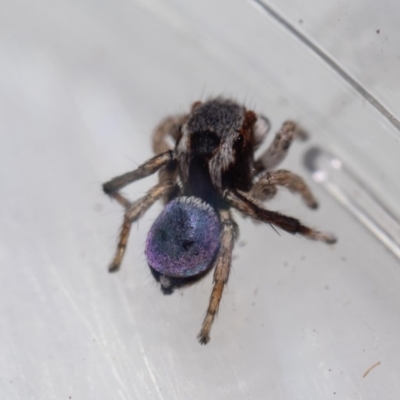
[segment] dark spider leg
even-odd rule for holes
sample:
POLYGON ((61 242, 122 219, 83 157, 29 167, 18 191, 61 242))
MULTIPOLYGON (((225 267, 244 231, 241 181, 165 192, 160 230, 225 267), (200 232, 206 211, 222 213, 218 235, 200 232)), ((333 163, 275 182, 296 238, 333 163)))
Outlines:
POLYGON ((121 203, 121 198, 124 198, 120 195, 118 196, 117 192, 124 187, 133 182, 151 175, 157 171, 162 167, 167 165, 175 161, 173 152, 170 150, 163 153, 159 154, 147 161, 136 169, 135 170, 116 177, 107 182, 103 184, 103 189, 105 193, 109 195, 115 199, 125 206, 128 204, 124 201, 121 203))
POLYGON ((307 206, 313 209, 317 208, 318 204, 311 191, 301 177, 287 170, 275 170, 277 171, 266 172, 262 173, 258 178, 257 182, 253 186, 249 192, 250 196, 258 200, 264 201, 273 198, 277 192, 277 186, 283 186, 293 193, 299 193, 302 197, 307 206))
POLYGON ((161 182, 149 190, 146 195, 132 203, 126 210, 122 226, 115 256, 109 267, 109 271, 112 272, 119 270, 125 251, 132 223, 140 218, 158 199, 177 188, 177 183, 173 181, 164 181, 166 182, 161 182))
POLYGON ((256 174, 264 170, 270 170, 276 166, 281 163, 286 156, 292 142, 296 134, 301 136, 306 135, 298 129, 297 124, 291 121, 286 121, 276 135, 272 143, 262 155, 256 160, 254 168, 256 174))
POLYGON ((238 192, 227 191, 224 196, 230 205, 246 215, 260 221, 265 222, 282 229, 292 234, 299 234, 311 239, 324 242, 328 244, 333 244, 337 240, 334 235, 318 231, 304 225, 297 219, 280 214, 280 213, 268 210, 261 207, 254 202, 255 200, 251 198, 243 192, 237 191, 238 192))
POLYGON ((229 211, 224 210, 220 211, 222 229, 221 234, 221 246, 215 263, 214 280, 214 284, 209 303, 208 309, 200 331, 197 337, 201 344, 207 344, 210 339, 210 333, 211 327, 217 313, 222 295, 224 287, 228 280, 229 276, 233 248, 235 236, 235 232, 237 228, 236 223, 231 219, 229 211))

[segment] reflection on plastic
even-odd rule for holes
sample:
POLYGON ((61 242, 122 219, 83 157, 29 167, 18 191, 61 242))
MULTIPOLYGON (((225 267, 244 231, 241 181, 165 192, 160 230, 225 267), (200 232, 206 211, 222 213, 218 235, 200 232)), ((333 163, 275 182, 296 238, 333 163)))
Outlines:
POLYGON ((381 199, 369 190, 367 185, 363 182, 338 159, 333 155, 317 147, 312 147, 306 153, 304 157, 304 163, 306 167, 310 172, 314 181, 320 184, 337 200, 346 208, 384 244, 388 248, 400 259, 400 219, 383 203, 381 199))

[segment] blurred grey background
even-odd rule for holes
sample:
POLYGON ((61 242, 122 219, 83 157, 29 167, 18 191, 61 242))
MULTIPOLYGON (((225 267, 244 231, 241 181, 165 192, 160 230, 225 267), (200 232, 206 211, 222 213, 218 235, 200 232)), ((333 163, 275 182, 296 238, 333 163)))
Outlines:
MULTIPOLYGON (((15 0, 3 2, 0 17, 0 175, 1 199, 0 220, 0 399, 306 399, 394 399, 400 396, 400 260, 372 232, 369 216, 380 222, 391 216, 394 249, 400 232, 396 219, 400 211, 399 77, 400 71, 399 3, 393 0, 369 1, 204 1, 34 1, 15 0), (196 339, 211 293, 211 276, 194 286, 164 298, 150 274, 143 253, 146 234, 161 208, 159 203, 134 226, 122 270, 113 276, 107 273, 124 211, 101 193, 101 183, 120 173, 131 170, 151 156, 150 135, 155 125, 167 114, 186 112, 193 101, 220 94, 234 98, 270 117, 275 132, 286 118, 296 120, 311 133, 308 143, 295 143, 283 167, 300 173, 309 182, 321 205, 316 212, 306 209, 299 198, 283 192, 266 207, 299 217, 311 225, 336 233, 340 241, 332 247, 282 233, 278 235, 268 226, 256 225, 237 216, 242 233, 235 249, 231 276, 208 346, 200 346, 196 339), (361 184, 341 178, 333 185, 329 179, 318 185, 303 164, 304 155, 312 145, 333 154, 361 184), (342 181, 351 200, 364 203, 367 214, 360 214, 341 194, 342 181), (375 206, 386 215, 375 214, 375 206)), ((126 192, 131 199, 141 196, 155 181, 155 176, 134 184, 126 192)))

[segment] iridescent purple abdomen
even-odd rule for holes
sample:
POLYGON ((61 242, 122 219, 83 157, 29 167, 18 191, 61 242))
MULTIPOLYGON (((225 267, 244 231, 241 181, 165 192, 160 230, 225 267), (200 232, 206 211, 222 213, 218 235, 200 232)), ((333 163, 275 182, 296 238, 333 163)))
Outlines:
POLYGON ((166 276, 185 278, 193 276, 205 271, 210 266, 220 246, 220 224, 217 214, 211 206, 196 197, 180 197, 167 204, 163 211, 156 220, 148 233, 145 252, 148 263, 155 270, 166 276))

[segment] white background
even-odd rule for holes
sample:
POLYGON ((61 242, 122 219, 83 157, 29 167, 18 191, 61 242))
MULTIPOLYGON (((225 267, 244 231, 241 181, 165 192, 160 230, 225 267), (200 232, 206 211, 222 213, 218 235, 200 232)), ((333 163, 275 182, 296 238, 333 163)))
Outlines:
MULTIPOLYGON (((0 179, 1 197, 0 220, 0 399, 306 399, 394 399, 400 396, 400 261, 306 174, 300 159, 311 143, 333 152, 393 209, 399 211, 399 131, 331 68, 252 1, 76 1, 16 0, 3 4, 0 16, 0 179), (123 214, 119 205, 108 200, 101 192, 101 183, 140 164, 151 156, 150 132, 164 115, 187 111, 193 101, 220 94, 231 96, 270 117, 275 132, 286 118, 298 120, 312 134, 309 144, 295 143, 284 166, 306 177, 322 206, 316 212, 306 209, 299 198, 283 192, 267 207, 293 215, 310 224, 335 233, 340 241, 333 247, 284 234, 277 235, 269 226, 255 225, 237 216, 242 233, 235 249, 231 276, 208 346, 200 346, 196 340, 211 292, 211 277, 170 297, 163 296, 150 274, 143 253, 146 234, 162 205, 157 205, 134 226, 122 270, 113 276, 107 273, 123 214), (382 362, 364 378, 364 373, 376 362, 382 362)), ((398 119, 399 106, 400 43, 398 32, 398 5, 393 1, 287 1, 271 3, 296 28, 319 46, 398 119)), ((156 181, 154 177, 136 183, 127 192, 131 199, 141 196, 156 181)))

